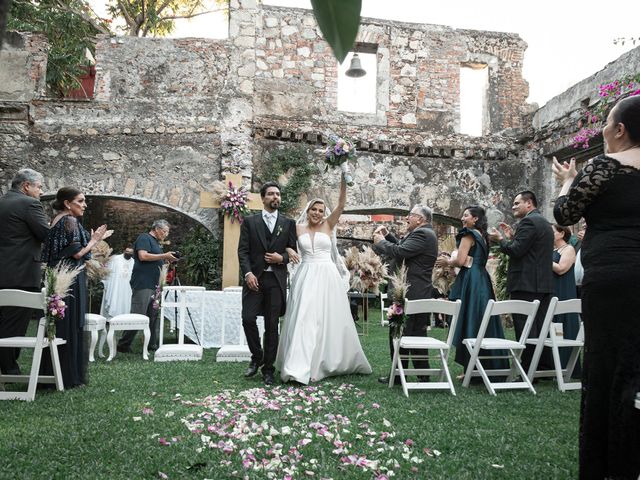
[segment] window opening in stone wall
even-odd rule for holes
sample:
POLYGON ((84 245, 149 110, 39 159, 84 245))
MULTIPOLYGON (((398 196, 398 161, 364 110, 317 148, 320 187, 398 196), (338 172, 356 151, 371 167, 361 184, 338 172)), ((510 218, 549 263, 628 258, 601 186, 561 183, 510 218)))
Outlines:
POLYGON ((360 50, 349 53, 343 63, 338 66, 338 90, 337 103, 339 111, 365 113, 376 113, 376 94, 377 72, 377 54, 360 50), (357 78, 348 77, 345 73, 349 69, 354 53, 357 53, 362 67, 366 72, 364 76, 357 78))
POLYGON ((482 136, 487 122, 486 103, 488 84, 488 69, 486 64, 476 63, 469 63, 462 66, 460 70, 460 133, 475 136, 482 136))

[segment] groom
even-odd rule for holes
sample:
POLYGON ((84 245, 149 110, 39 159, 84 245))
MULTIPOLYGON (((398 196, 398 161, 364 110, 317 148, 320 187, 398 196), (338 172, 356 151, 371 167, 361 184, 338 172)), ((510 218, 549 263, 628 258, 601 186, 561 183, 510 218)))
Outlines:
POLYGON ((248 377, 254 376, 261 365, 265 385, 272 385, 274 381, 274 365, 278 344, 278 325, 279 317, 284 315, 286 306, 285 298, 288 256, 286 248, 296 249, 296 226, 293 220, 279 214, 278 210, 281 201, 279 184, 267 181, 262 187, 260 193, 263 206, 262 212, 245 218, 242 224, 238 249, 239 261, 244 280, 242 299, 242 321, 245 334, 251 354, 251 361, 244 375, 248 377), (263 315, 265 328, 264 337, 264 350, 261 344, 256 319, 258 315, 263 315))

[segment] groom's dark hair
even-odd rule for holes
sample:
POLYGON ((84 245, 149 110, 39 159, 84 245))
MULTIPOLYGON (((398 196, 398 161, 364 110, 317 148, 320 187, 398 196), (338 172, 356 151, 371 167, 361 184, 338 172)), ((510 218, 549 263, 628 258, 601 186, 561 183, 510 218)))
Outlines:
POLYGON ((262 185, 260 192, 261 197, 264 198, 266 194, 268 188, 272 187, 276 187, 281 193, 281 188, 279 184, 278 183, 273 181, 269 181, 262 185))

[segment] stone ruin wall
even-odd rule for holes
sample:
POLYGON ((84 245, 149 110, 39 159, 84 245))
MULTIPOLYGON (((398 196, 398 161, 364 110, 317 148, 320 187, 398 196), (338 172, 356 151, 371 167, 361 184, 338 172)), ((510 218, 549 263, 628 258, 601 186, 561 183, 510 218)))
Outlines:
MULTIPOLYGON (((516 191, 545 182, 545 159, 531 143, 525 147, 521 142, 528 87, 522 76, 522 58, 526 45, 517 35, 368 19, 364 18, 357 42, 376 46, 378 59, 377 113, 357 114, 336 111, 337 66, 309 11, 275 7, 257 7, 252 0, 231 1, 230 39, 178 39, 100 38, 97 47, 97 81, 94 101, 54 100, 44 96, 45 47, 41 36, 20 34, 23 42, 1 52, 0 61, 4 66, 8 55, 15 60, 9 76, 0 72, 0 174, 4 190, 16 169, 27 165, 43 172, 47 179, 47 193, 54 193, 61 185, 78 184, 89 194, 144 200, 181 211, 216 231, 218 214, 198 207, 200 192, 209 188, 224 172, 241 173, 248 183, 268 150, 299 141, 311 150, 322 148, 322 133, 330 130, 358 140, 359 153, 356 169, 357 186, 349 191, 349 206, 354 211, 388 207, 406 209, 416 202, 431 204, 437 213, 458 218, 464 205, 480 202, 496 213, 510 211, 511 197, 516 191), (459 68, 470 61, 489 65, 487 134, 477 138, 459 134, 459 68), (7 89, 6 77, 22 78, 22 88, 7 89)), ((338 176, 331 173, 314 177, 313 194, 335 198, 338 176)))

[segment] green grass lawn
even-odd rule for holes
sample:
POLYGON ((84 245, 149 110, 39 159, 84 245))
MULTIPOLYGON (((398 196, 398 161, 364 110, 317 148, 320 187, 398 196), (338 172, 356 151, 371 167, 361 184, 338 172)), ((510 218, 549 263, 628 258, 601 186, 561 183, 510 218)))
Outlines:
MULTIPOLYGON (((373 375, 336 377, 308 387, 279 384, 265 391, 259 376, 249 379, 242 378, 247 364, 215 362, 215 350, 208 350, 202 362, 156 363, 142 360, 141 354, 119 354, 110 364, 101 359, 89 366, 90 383, 86 387, 63 392, 38 392, 35 402, 0 402, 0 478, 85 478, 89 479, 204 478, 216 479, 235 478, 299 478, 534 479, 568 479, 577 477, 579 391, 560 393, 550 379, 536 385, 537 396, 525 391, 499 392, 496 398, 489 395, 483 385, 473 385, 465 390, 457 380, 457 396, 437 391, 411 392, 407 400, 398 386, 390 390, 376 380, 389 369, 387 330, 373 324, 362 343, 374 371, 373 375)), ((444 337, 444 330, 433 329, 432 335, 444 337)), ((461 367, 452 366, 452 375, 461 374, 461 367)), ((133 349, 139 353, 142 347, 136 342, 133 349)))

